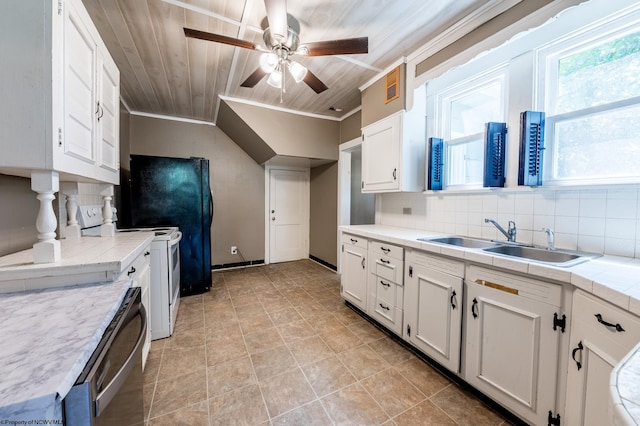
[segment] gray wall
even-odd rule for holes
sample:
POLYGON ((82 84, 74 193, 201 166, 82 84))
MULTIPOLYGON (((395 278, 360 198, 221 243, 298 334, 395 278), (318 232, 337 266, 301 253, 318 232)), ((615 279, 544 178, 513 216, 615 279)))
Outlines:
POLYGON ((351 115, 340 122, 340 143, 346 142, 352 140, 361 136, 362 120, 362 111, 358 111, 351 115))
POLYGON ((361 95, 362 109, 362 118, 361 122, 362 128, 405 108, 406 94, 406 64, 400 66, 400 90, 398 98, 385 104, 386 88, 386 79, 383 77, 375 82, 364 90, 361 95))
POLYGON ((130 119, 130 134, 131 154, 138 154, 187 158, 193 156, 210 159, 210 178, 215 206, 212 230, 212 265, 218 265, 239 262, 243 260, 239 255, 230 255, 230 246, 237 246, 245 260, 264 260, 264 169, 253 160, 218 128, 210 125, 161 119, 132 115, 130 119))
POLYGON ((337 198, 338 176, 338 162, 315 167, 310 170, 310 255, 314 256, 334 266, 337 266, 337 198))
POLYGON ((36 198, 36 193, 31 192, 31 179, 0 174, 0 219, 0 256, 30 248, 37 240, 36 219, 39 207, 39 202, 36 198))

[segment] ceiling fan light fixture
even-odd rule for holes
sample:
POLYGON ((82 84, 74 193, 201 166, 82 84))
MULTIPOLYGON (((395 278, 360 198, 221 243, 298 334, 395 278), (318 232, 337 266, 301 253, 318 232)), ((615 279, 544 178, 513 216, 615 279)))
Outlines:
POLYGON ((273 70, 269 75, 269 77, 267 81, 268 84, 276 88, 281 89, 282 87, 282 72, 279 70, 273 70))
POLYGON ((260 56, 259 63, 260 68, 266 73, 271 73, 276 70, 279 60, 278 56, 272 52, 267 52, 269 53, 264 53, 260 56))
POLYGON ((289 71, 296 82, 297 83, 299 83, 303 81, 307 73, 307 68, 303 66, 303 65, 299 63, 294 61, 289 61, 288 66, 289 71))

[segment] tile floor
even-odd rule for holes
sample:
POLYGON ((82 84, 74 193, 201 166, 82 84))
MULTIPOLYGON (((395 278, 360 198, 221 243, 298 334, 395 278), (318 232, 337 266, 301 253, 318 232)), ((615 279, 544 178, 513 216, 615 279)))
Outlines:
POLYGON ((414 425, 501 425, 507 422, 347 307, 339 295, 339 277, 331 271, 308 260, 213 273, 213 289, 206 294, 182 298, 175 333, 171 338, 153 341, 144 375, 145 415, 149 425, 354 425, 359 424, 414 425))

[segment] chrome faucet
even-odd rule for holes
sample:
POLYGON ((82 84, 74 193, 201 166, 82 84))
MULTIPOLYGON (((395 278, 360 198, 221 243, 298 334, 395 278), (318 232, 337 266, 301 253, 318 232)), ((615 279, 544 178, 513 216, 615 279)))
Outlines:
POLYGON ((543 226, 542 231, 546 232, 547 236, 548 250, 555 251, 554 233, 553 229, 545 227, 544 228, 543 226))
POLYGON ((485 223, 491 223, 506 237, 509 242, 516 242, 516 226, 514 221, 508 221, 508 230, 506 230, 502 227, 495 221, 491 219, 485 217, 485 223))

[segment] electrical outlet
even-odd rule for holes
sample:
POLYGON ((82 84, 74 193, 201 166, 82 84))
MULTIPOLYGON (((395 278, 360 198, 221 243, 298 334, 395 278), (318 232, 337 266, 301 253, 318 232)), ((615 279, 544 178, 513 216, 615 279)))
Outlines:
POLYGON ((237 247, 235 246, 231 246, 231 253, 232 255, 236 255, 238 250, 237 251, 237 247))

